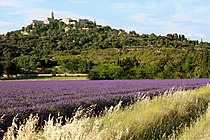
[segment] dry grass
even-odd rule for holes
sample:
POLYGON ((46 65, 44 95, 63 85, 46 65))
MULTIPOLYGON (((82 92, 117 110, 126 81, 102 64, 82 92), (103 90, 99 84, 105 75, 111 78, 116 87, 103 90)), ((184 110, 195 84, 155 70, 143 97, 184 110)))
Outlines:
POLYGON ((152 100, 148 99, 141 100, 137 102, 133 105, 123 109, 121 109, 120 102, 118 106, 107 109, 105 115, 98 117, 81 117, 82 111, 80 109, 72 119, 66 119, 65 125, 62 125, 61 117, 56 119, 56 123, 54 118, 50 117, 41 130, 37 131, 37 126, 39 118, 38 115, 34 116, 31 115, 19 128, 15 122, 17 118, 14 118, 13 124, 4 135, 4 140, 74 140, 110 140, 147 139, 168 139, 174 134, 176 138, 176 135, 181 129, 190 124, 206 111, 207 106, 208 102, 208 97, 210 93, 210 87, 205 87, 197 90, 189 91, 177 91, 176 93, 168 95, 168 94, 160 97, 156 97, 152 100))
MULTIPOLYGON (((3 115, 0 119, 0 124, 3 123, 3 119, 4 117, 3 115)), ((0 133, 3 133, 3 130, 0 129, 0 133)))
POLYGON ((207 113, 197 120, 198 121, 190 126, 192 127, 189 127, 185 128, 181 134, 180 135, 178 139, 183 140, 209 140, 210 138, 210 102, 209 105, 207 113))

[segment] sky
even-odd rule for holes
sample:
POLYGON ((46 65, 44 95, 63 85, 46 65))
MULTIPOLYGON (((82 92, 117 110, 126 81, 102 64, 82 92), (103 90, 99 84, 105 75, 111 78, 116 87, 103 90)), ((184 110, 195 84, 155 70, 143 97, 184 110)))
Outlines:
POLYGON ((55 17, 56 19, 65 18, 87 18, 93 21, 95 19, 97 24, 105 26, 110 26, 116 29, 123 29, 127 31, 131 31, 135 30, 138 34, 149 34, 154 33, 158 35, 165 35, 169 33, 173 33, 184 34, 188 38, 194 40, 202 40, 210 42, 210 0, 0 0, 0 34, 4 34, 10 31, 14 31, 28 25, 35 19, 43 20, 50 16, 51 11, 54 11, 55 17))

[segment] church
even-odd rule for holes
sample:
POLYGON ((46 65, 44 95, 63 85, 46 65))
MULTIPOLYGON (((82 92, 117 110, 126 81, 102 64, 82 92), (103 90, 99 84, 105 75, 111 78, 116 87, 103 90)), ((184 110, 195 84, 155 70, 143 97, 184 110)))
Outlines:
POLYGON ((38 24, 49 24, 53 22, 55 20, 53 11, 52 10, 51 15, 49 18, 48 16, 46 20, 34 20, 33 19, 32 24, 40 23, 38 24))

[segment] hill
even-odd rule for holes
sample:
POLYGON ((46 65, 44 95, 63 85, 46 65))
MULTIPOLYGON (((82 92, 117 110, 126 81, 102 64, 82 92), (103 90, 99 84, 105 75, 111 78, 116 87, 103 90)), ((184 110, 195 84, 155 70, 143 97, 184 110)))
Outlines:
POLYGON ((65 23, 55 19, 51 24, 33 24, 16 31, 9 32, 5 35, 0 35, 0 59, 1 63, 0 68, 0 74, 5 74, 10 75, 20 73, 88 73, 90 79, 151 79, 186 78, 195 78, 210 77, 210 64, 210 43, 196 40, 189 40, 183 35, 175 33, 164 36, 153 34, 138 34, 134 31, 127 32, 121 29, 117 30, 107 26, 102 26, 92 22, 84 24, 66 25, 65 23))

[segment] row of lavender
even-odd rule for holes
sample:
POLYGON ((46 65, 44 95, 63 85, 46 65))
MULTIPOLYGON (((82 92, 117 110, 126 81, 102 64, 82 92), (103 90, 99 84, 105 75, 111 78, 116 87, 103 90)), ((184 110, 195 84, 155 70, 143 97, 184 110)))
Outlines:
POLYGON ((0 82, 0 116, 4 114, 7 115, 20 113, 41 112, 48 110, 58 110, 73 105, 79 105, 83 103, 87 103, 89 104, 99 102, 107 101, 117 99, 121 99, 130 97, 134 97, 136 94, 141 93, 141 95, 152 96, 155 94, 160 94, 163 92, 172 88, 179 89, 189 89, 207 85, 207 83, 210 83, 210 79, 184 79, 180 80, 126 80, 104 81, 24 81, 20 82, 16 81, 10 82, 0 82))

